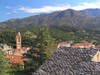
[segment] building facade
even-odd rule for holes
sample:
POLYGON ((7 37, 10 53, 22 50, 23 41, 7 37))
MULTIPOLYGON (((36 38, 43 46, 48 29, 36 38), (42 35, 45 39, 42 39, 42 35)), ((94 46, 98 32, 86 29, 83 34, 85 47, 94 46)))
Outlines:
POLYGON ((6 44, 1 44, 0 47, 2 50, 3 52, 4 50, 5 54, 12 54, 12 50, 11 46, 9 46, 6 44))

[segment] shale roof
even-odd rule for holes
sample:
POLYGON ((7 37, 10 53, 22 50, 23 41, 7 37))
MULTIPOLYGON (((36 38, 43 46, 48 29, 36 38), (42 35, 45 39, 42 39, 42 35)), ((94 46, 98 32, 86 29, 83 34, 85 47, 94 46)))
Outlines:
POLYGON ((99 49, 87 48, 89 49, 85 48, 80 48, 64 47, 60 48, 62 47, 58 48, 45 62, 46 63, 42 63, 44 64, 42 65, 36 70, 37 71, 32 74, 35 75, 99 75, 100 73, 100 62, 95 62, 90 60, 94 57, 94 56, 98 50, 99 49))

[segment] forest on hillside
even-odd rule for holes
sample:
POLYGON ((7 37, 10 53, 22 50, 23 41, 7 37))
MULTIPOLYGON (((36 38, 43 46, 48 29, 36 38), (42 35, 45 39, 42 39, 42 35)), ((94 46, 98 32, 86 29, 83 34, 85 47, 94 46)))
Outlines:
MULTIPOLYGON (((48 27, 48 32, 49 32, 51 37, 55 39, 55 42, 53 43, 65 42, 69 41, 73 41, 73 45, 75 43, 79 43, 85 41, 94 43, 95 45, 99 45, 100 41, 100 32, 99 30, 85 29, 79 28, 68 26, 52 26, 48 27)), ((16 36, 17 32, 20 32, 22 37, 22 46, 31 47, 32 45, 33 43, 34 45, 34 39, 37 37, 39 30, 40 27, 32 27, 34 28, 19 29, 4 29, 2 30, 1 28, 0 33, 0 43, 5 44, 11 45, 13 48, 16 48, 16 36)))

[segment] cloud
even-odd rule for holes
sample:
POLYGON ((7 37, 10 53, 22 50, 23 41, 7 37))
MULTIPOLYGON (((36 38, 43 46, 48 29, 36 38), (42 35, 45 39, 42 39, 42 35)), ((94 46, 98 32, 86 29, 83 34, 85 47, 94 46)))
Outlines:
POLYGON ((100 2, 91 3, 83 2, 85 3, 80 3, 82 4, 74 7, 70 7, 73 9, 76 10, 81 10, 93 8, 95 9, 96 8, 100 8, 100 2))
POLYGON ((26 7, 22 7, 18 9, 15 10, 21 10, 29 13, 33 13, 44 12, 48 12, 61 10, 65 10, 65 9, 70 7, 70 5, 65 5, 61 6, 43 6, 43 8, 34 8, 26 7))
POLYGON ((15 13, 19 13, 17 11, 13 11, 15 13))
POLYGON ((12 7, 6 6, 6 8, 10 8, 12 7))
POLYGON ((100 1, 96 1, 98 2, 91 3, 83 2, 85 3, 80 3, 80 4, 76 6, 72 6, 69 4, 59 4, 55 6, 44 6, 41 8, 34 8, 26 7, 22 7, 18 9, 15 10, 20 10, 25 12, 32 13, 46 12, 56 11, 69 9, 70 8, 76 10, 82 10, 92 8, 100 8, 100 1))
POLYGON ((8 11, 6 14, 10 14, 8 11))

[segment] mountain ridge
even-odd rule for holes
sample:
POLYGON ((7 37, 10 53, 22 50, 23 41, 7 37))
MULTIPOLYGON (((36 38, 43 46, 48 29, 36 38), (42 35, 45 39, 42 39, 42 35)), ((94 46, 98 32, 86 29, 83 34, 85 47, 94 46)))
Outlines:
POLYGON ((97 9, 87 9, 79 11, 80 12, 85 15, 90 16, 100 16, 100 9, 96 8, 97 9))
POLYGON ((99 27, 100 23, 99 20, 100 22, 100 17, 88 16, 87 16, 83 14, 78 11, 71 9, 66 9, 68 10, 60 11, 56 11, 49 14, 42 13, 38 15, 28 17, 21 19, 16 19, 13 21, 9 21, 9 20, 5 22, 1 22, 0 24, 0 28, 26 28, 40 26, 43 24, 47 25, 45 26, 49 26, 56 25, 54 26, 61 25, 65 25, 78 27, 87 28, 85 27, 90 28, 94 28, 96 29, 100 27, 100 25, 99 27))

